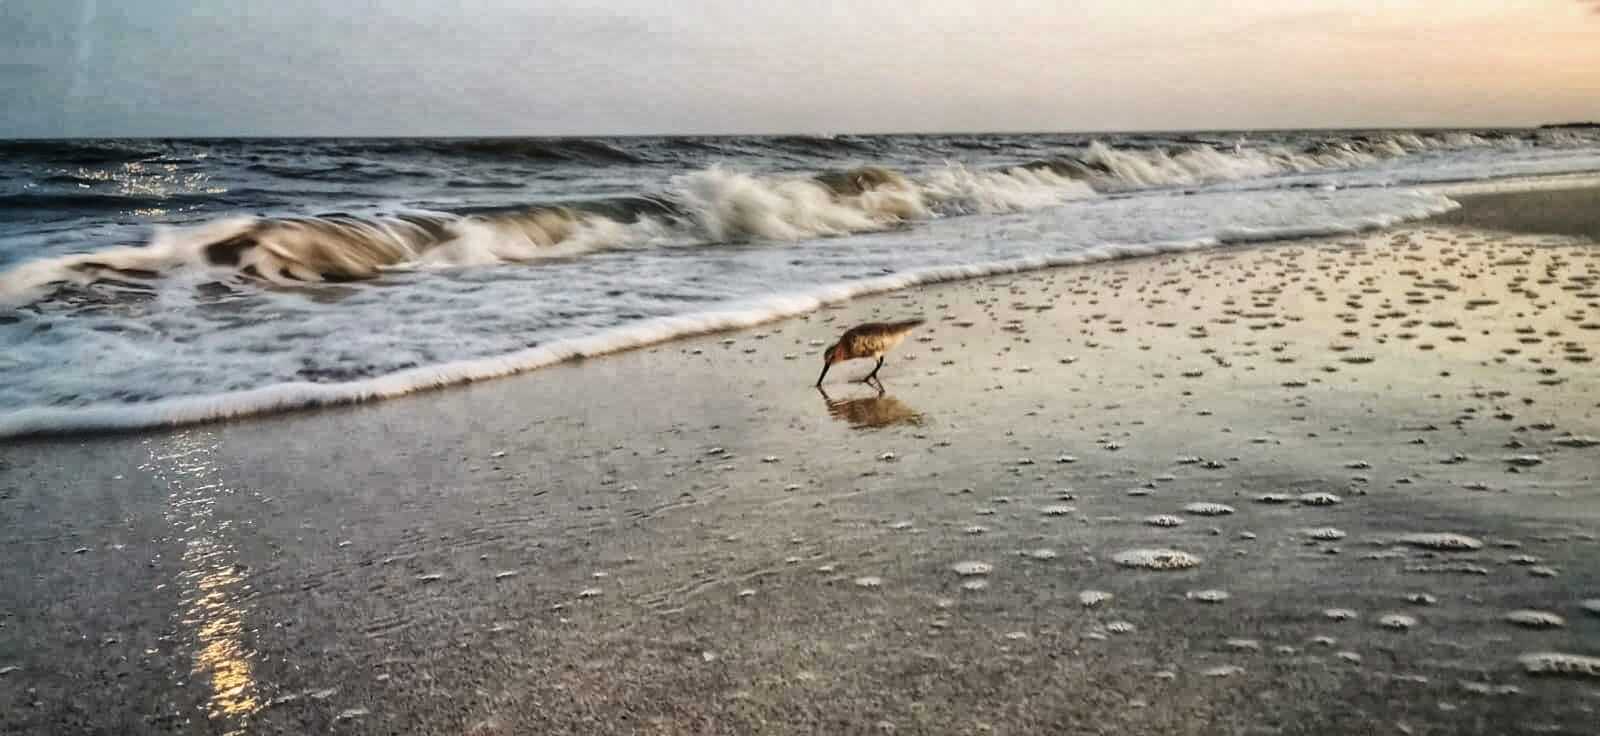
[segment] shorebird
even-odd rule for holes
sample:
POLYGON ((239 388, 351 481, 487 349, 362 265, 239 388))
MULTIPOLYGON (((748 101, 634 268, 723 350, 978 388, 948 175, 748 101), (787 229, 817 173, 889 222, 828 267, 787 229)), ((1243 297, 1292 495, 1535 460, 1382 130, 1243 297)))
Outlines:
POLYGON ((869 382, 875 379, 884 362, 884 354, 899 344, 913 328, 924 323, 922 318, 898 322, 861 324, 845 332, 837 342, 827 348, 824 354, 824 367, 816 385, 820 387, 832 364, 859 358, 877 357, 877 366, 861 382, 869 382))

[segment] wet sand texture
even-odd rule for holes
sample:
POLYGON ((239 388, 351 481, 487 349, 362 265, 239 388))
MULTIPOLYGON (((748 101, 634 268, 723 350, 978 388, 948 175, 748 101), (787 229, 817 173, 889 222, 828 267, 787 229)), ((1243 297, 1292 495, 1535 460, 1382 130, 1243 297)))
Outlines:
POLYGON ((7 733, 776 733, 1082 734, 1591 733, 1600 713, 1600 255, 1594 244, 1438 223, 1375 234, 1153 258, 935 286, 842 305, 804 318, 541 370, 534 374, 379 404, 144 435, 13 443, 1 466, 0 731, 7 733), (877 389, 847 383, 871 370, 870 360, 836 365, 822 394, 812 388, 823 348, 854 323, 927 319, 887 360, 877 389))

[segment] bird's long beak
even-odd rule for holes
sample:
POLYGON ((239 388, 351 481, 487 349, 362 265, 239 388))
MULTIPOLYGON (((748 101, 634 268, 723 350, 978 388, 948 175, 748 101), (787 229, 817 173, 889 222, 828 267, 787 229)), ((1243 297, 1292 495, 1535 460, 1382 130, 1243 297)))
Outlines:
POLYGON ((831 362, 826 362, 816 383, 816 387, 820 387, 827 373, 831 367, 831 362))

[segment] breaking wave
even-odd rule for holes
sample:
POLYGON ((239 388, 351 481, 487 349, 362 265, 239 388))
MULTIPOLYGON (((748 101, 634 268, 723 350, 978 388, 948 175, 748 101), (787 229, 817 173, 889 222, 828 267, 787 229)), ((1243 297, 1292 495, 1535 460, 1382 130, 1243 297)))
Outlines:
MULTIPOLYGON (((1428 152, 1495 146, 1593 144, 1593 132, 1558 129, 1509 134, 1454 132, 1319 136, 1290 143, 1255 143, 1193 137, 1147 140, 1093 141, 1073 153, 984 171, 955 164, 908 174, 872 165, 814 175, 763 175, 714 166, 674 177, 665 192, 619 200, 585 201, 480 211, 223 219, 196 227, 157 229, 147 243, 37 260, 0 273, 0 304, 26 302, 48 294, 53 286, 151 278, 180 270, 200 269, 278 284, 371 279, 392 268, 415 266, 473 266, 575 256, 588 251, 663 242, 717 243, 752 239, 797 240, 885 230, 940 216, 1005 213, 1043 208, 1103 193, 1248 180, 1369 166, 1383 160, 1428 152)), ((571 163, 595 166, 657 162, 688 152, 758 149, 832 157, 873 155, 884 147, 881 139, 863 136, 782 136, 761 138, 565 139, 443 139, 303 142, 308 147, 338 146, 346 154, 410 156, 422 155, 571 163)), ((158 194, 81 188, 62 192, 24 192, 0 196, 0 209, 101 211, 167 207, 215 198, 206 194, 158 194)), ((80 164, 145 161, 172 154, 182 141, 13 141, 0 143, 0 153, 80 164)), ((994 142, 954 136, 927 140, 949 150, 994 142)), ((509 189, 520 186, 516 181, 452 181, 451 187, 509 189)), ((323 178, 356 166, 347 161, 342 169, 288 170, 288 178, 323 178)), ((275 141, 265 150, 292 149, 293 141, 275 141)), ((255 163, 252 170, 275 171, 274 165, 255 163)))
POLYGON ((49 294, 51 287, 154 278, 186 269, 280 284, 340 282, 377 278, 387 269, 400 267, 477 266, 567 257, 594 250, 663 242, 720 243, 756 239, 793 241, 883 230, 938 216, 1022 211, 1094 195, 1088 184, 1050 172, 1024 168, 980 173, 950 165, 917 181, 885 168, 867 167, 815 176, 764 176, 713 168, 673 178, 671 189, 659 196, 459 213, 422 212, 366 216, 342 214, 277 218, 231 217, 190 228, 158 228, 148 243, 30 261, 0 275, 0 303, 20 303, 49 294))

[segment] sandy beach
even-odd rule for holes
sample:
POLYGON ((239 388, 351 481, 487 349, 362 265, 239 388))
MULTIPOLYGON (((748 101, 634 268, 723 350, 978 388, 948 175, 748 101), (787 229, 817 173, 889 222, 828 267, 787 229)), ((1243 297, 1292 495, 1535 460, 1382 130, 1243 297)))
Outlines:
POLYGON ((519 376, 367 405, 135 434, 15 441, 0 449, 0 590, 0 733, 877 734, 1427 734, 1592 733, 1600 719, 1600 275, 1597 190, 1461 196, 1465 208, 1436 220, 1374 233, 1168 255, 927 286, 837 305, 804 317, 561 365, 519 376), (823 347, 854 323, 914 317, 928 321, 886 361, 882 391, 848 382, 871 369, 866 361, 835 367, 823 392, 812 388, 823 347))

